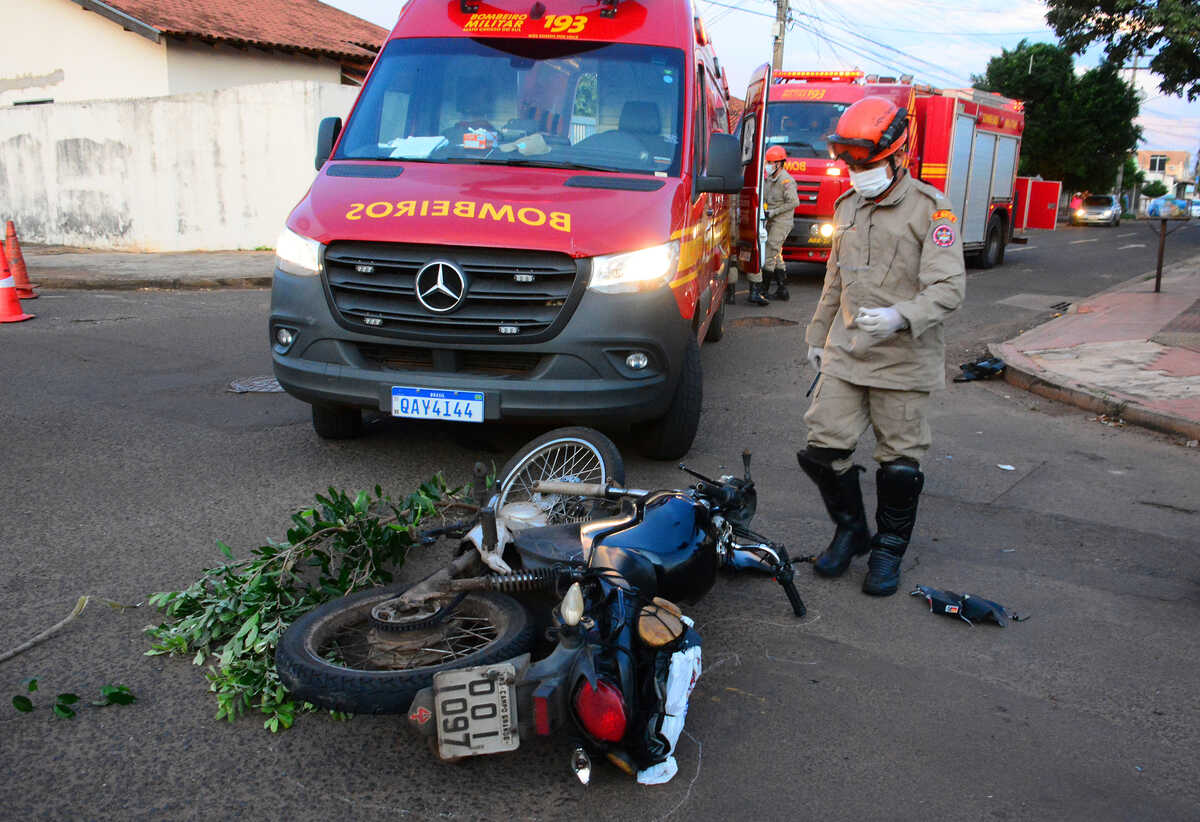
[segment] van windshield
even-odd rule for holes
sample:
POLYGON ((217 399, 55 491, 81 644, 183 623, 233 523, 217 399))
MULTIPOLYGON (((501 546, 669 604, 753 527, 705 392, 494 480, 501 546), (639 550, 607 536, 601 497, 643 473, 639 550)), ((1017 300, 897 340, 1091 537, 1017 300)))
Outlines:
POLYGON ((683 53, 678 49, 624 44, 503 39, 418 38, 392 40, 385 48, 347 125, 335 159, 403 160, 428 162, 529 165, 679 176, 681 167, 683 79, 683 53))
POLYGON ((804 102, 772 102, 768 104, 765 141, 767 146, 778 145, 784 147, 790 157, 829 157, 825 138, 836 131, 838 119, 851 103, 804 102))

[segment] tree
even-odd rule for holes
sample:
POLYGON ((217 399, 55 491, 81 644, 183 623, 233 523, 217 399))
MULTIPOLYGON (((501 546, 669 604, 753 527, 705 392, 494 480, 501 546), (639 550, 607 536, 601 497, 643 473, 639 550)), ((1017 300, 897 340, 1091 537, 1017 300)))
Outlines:
POLYGON ((1076 77, 1071 53, 1057 45, 1023 41, 989 61, 985 75, 972 77, 976 87, 1024 101, 1026 118, 1019 169, 1023 175, 1037 175, 1062 181, 1067 190, 1107 191, 1114 186, 1119 168, 1140 139, 1140 128, 1133 124, 1140 108, 1135 90, 1119 76, 1117 67, 1109 62, 1076 77))
POLYGON ((1153 55, 1148 67, 1162 78, 1159 87, 1165 94, 1185 95, 1190 101, 1200 96, 1200 0, 1046 0, 1049 10, 1045 18, 1060 39, 1061 44, 1072 54, 1081 53, 1094 43, 1103 43, 1108 60, 1121 66, 1135 55, 1153 55))
POLYGON ((1141 189, 1141 194, 1147 197, 1154 198, 1164 196, 1168 191, 1166 185, 1160 180, 1152 180, 1141 189))

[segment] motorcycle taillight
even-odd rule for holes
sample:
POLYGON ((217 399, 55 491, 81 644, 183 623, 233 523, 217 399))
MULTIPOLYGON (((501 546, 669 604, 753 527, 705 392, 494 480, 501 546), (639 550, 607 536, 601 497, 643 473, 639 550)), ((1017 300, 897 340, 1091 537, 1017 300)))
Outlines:
POLYGON ((616 687, 604 680, 598 680, 594 690, 586 679, 581 681, 573 700, 575 712, 586 732, 598 741, 617 742, 623 738, 627 725, 625 709, 622 694, 616 687))

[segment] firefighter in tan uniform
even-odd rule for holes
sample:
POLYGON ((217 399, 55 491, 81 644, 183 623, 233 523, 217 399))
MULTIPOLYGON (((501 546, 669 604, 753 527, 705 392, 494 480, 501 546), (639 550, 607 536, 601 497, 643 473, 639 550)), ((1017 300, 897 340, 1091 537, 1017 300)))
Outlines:
POLYGON ((782 146, 771 146, 766 152, 767 171, 764 182, 763 195, 767 228, 766 254, 763 264, 763 278, 764 284, 762 296, 787 301, 790 296, 786 286, 787 270, 782 255, 783 244, 792 230, 794 223, 794 213, 800 202, 794 178, 785 169, 786 154, 782 146), (767 294, 773 281, 776 287, 775 293, 767 294))
POLYGON ((898 589, 901 560, 911 537, 924 476, 918 466, 932 443, 927 417, 931 391, 944 385, 943 319, 961 304, 965 289, 964 261, 957 219, 943 193, 911 177, 906 168, 907 112, 885 98, 867 97, 846 109, 829 141, 831 155, 848 163, 852 187, 835 203, 835 231, 822 294, 805 335, 811 363, 822 373, 807 415, 807 448, 797 454, 802 469, 815 482, 836 528, 832 542, 813 564, 816 573, 834 578, 845 572, 854 556, 871 551, 863 591, 871 595, 891 595, 898 589), (851 454, 868 426, 874 428, 877 490, 876 535, 870 537, 858 476, 862 468, 851 463, 851 454))

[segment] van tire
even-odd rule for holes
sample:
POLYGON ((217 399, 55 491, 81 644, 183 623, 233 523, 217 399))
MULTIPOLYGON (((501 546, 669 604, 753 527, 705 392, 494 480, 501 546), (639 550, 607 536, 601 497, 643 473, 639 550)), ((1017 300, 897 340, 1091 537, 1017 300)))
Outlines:
POLYGON ((697 434, 702 408, 703 374, 700 359, 699 345, 694 337, 689 336, 683 359, 681 374, 669 407, 663 418, 633 425, 633 437, 639 453, 648 458, 659 460, 672 460, 682 458, 689 450, 697 434))
POLYGON ((977 258, 978 267, 982 269, 990 269, 1002 263, 1004 258, 1003 220, 994 216, 989 222, 986 233, 984 246, 977 258))
POLYGON ((354 438, 361 435, 363 427, 362 413, 360 409, 354 407, 334 405, 324 405, 312 404, 312 423, 314 430, 320 438, 333 440, 354 438))

